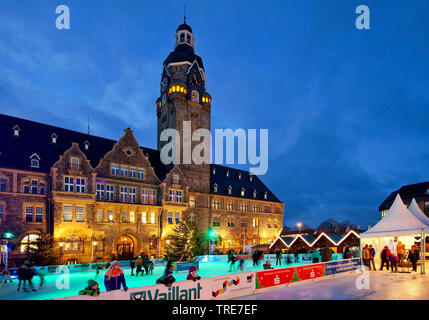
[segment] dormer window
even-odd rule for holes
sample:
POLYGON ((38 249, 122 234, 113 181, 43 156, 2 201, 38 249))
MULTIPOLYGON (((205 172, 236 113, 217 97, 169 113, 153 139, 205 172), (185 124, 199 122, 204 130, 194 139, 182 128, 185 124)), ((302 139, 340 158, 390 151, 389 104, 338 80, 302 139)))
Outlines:
POLYGON ((245 194, 245 189, 243 188, 241 188, 240 193, 241 196, 244 196, 245 194))
POLYGON ((257 194, 257 191, 255 190, 253 190, 253 198, 256 198, 257 194))
POLYGON ((266 200, 268 195, 267 191, 265 191, 264 194, 264 199, 266 200))
POLYGON ((253 179, 253 175, 250 174, 249 176, 249 180, 251 183, 253 179))
POLYGON ((232 187, 230 186, 229 185, 227 191, 228 195, 231 195, 232 193, 232 187))
POLYGON ((147 152, 145 155, 146 160, 147 159, 149 159, 149 154, 147 152))
POLYGON ((241 173, 238 173, 238 179, 240 180, 242 176, 241 173))
POLYGON ((89 142, 86 140, 84 143, 84 148, 85 150, 89 150, 89 142))
POLYGON ((228 171, 230 170, 226 170, 225 173, 226 177, 229 177, 230 172, 228 171))
POLYGON ((218 190, 218 185, 215 183, 213 186, 213 192, 217 192, 218 190))
POLYGON ((40 157, 35 153, 31 156, 30 157, 30 167, 34 168, 38 168, 40 167, 39 165, 40 157))
POLYGON ((13 134, 15 137, 19 137, 20 135, 20 131, 21 131, 18 125, 15 125, 13 128, 13 134))
POLYGON ((212 170, 212 174, 216 174, 216 167, 213 167, 212 170))
POLYGON ((58 143, 57 142, 57 136, 54 132, 51 136, 51 142, 54 144, 58 143))
POLYGON ((173 184, 179 184, 180 179, 179 181, 179 175, 175 175, 177 174, 173 175, 173 184))

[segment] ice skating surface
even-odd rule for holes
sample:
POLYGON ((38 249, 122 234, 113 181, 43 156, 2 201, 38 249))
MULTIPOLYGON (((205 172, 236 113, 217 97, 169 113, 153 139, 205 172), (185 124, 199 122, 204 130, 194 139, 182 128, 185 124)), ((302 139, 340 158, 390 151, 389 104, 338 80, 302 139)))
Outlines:
MULTIPOLYGON (((97 278, 95 271, 87 271, 75 273, 69 273, 70 279, 70 284, 68 289, 57 289, 56 282, 60 275, 56 274, 46 276, 43 288, 39 288, 40 281, 38 276, 35 276, 32 281, 34 286, 37 291, 33 292, 25 292, 22 287, 20 291, 17 292, 18 280, 13 278, 13 283, 0 284, 0 300, 40 300, 57 298, 77 295, 79 291, 85 288, 88 280, 92 279, 98 282, 101 291, 105 291, 104 282, 104 276, 105 270, 101 270, 97 278)), ((156 280, 164 273, 164 266, 155 266, 153 275, 136 276, 131 276, 131 269, 127 268, 122 268, 125 275, 127 286, 130 288, 156 284, 156 280)), ((218 276, 226 274, 230 274, 228 262, 205 262, 200 264, 200 269, 197 273, 202 277, 209 277, 218 276)), ((253 267, 253 261, 245 261, 243 272, 263 270, 262 264, 253 267)), ((186 280, 188 274, 185 270, 174 274, 176 281, 186 280)), ((304 263, 293 263, 286 265, 279 266, 271 265, 275 268, 284 267, 291 267, 297 265, 301 265, 304 263)), ((232 273, 241 271, 235 269, 232 273)))

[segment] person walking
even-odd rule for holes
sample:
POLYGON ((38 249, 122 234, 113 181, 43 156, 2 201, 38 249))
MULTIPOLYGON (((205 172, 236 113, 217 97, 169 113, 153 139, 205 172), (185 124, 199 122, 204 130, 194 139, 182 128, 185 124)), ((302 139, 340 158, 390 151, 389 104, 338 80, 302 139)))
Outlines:
POLYGON ((278 248, 276 251, 276 265, 281 265, 282 252, 281 249, 278 248))
POLYGON ((413 269, 412 271, 417 272, 417 262, 419 259, 419 253, 415 246, 416 245, 413 245, 410 250, 408 256, 408 260, 411 262, 413 269))
POLYGON ((136 263, 132 258, 129 262, 131 270, 131 276, 134 276, 134 272, 135 264, 136 263))
POLYGON ((380 256, 381 260, 381 265, 380 270, 383 270, 384 265, 386 265, 388 271, 389 269, 389 262, 388 258, 390 251, 387 246, 385 246, 382 251, 380 256))
POLYGON ((376 271, 375 262, 375 249, 371 246, 373 245, 369 245, 369 251, 370 255, 369 262, 370 269, 371 269, 371 265, 372 263, 373 270, 376 271))
POLYGON ((364 248, 362 250, 362 257, 363 263, 370 271, 371 269, 371 268, 369 264, 370 257, 370 253, 368 245, 366 244, 364 248))
POLYGON ((138 256, 137 260, 136 261, 136 266, 137 268, 136 273, 136 277, 138 276, 139 272, 141 272, 143 277, 144 273, 142 270, 143 262, 143 258, 142 260, 141 256, 138 256))
POLYGON ((108 269, 105 274, 104 281, 106 291, 118 290, 121 289, 121 284, 125 292, 129 289, 126 285, 125 277, 123 271, 119 267, 119 262, 117 261, 113 261, 108 269))

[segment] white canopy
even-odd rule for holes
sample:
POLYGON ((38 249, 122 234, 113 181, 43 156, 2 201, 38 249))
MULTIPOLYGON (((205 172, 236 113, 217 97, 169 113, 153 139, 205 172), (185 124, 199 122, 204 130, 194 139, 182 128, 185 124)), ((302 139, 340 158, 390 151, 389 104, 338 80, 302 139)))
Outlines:
POLYGON ((368 238, 387 237, 408 235, 421 234, 425 229, 425 233, 429 231, 429 221, 427 224, 421 221, 422 217, 420 218, 417 217, 407 209, 398 193, 391 207, 384 217, 372 228, 365 232, 360 234, 361 239, 364 238, 368 238))
POLYGON ((408 209, 411 213, 423 223, 429 226, 429 219, 420 208, 417 203, 415 199, 413 198, 411 203, 408 209))

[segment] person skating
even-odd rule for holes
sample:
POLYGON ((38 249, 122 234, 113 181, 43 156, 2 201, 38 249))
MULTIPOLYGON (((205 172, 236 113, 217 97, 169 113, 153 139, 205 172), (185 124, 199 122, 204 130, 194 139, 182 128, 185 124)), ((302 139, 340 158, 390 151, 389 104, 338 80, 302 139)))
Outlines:
POLYGON ((171 261, 167 262, 166 268, 163 275, 158 280, 157 278, 156 284, 163 284, 168 287, 171 287, 172 285, 176 280, 173 276, 173 272, 175 268, 171 261))
POLYGON ((282 251, 278 248, 276 251, 276 265, 281 265, 282 253, 282 251))
POLYGON ((42 267, 38 270, 37 275, 39 276, 40 282, 39 288, 41 289, 42 288, 44 283, 45 283, 45 278, 47 271, 46 272, 46 267, 42 267))
POLYGON ((36 272, 35 273, 35 268, 32 264, 31 266, 27 266, 27 268, 25 270, 25 277, 29 284, 32 291, 36 291, 36 290, 33 285, 32 280, 36 272))
POLYGON ((375 260, 375 253, 376 255, 375 249, 371 246, 373 245, 369 245, 369 251, 370 255, 369 262, 370 269, 371 269, 371 265, 372 263, 373 270, 376 271, 375 263, 374 258, 375 260))
POLYGON ((189 273, 187 277, 187 280, 191 280, 195 282, 196 281, 201 279, 200 275, 199 277, 197 273, 197 268, 193 266, 192 265, 189 269, 189 273))
POLYGON ((149 267, 149 272, 152 276, 153 275, 154 265, 153 261, 151 260, 150 259, 148 263, 149 267))
POLYGON ((129 265, 130 263, 131 272, 131 276, 134 276, 134 272, 135 264, 136 262, 132 259, 131 261, 130 259, 129 265))
POLYGON ((26 290, 26 280, 27 282, 26 275, 26 267, 23 263, 18 269, 17 272, 19 283, 18 281, 18 286, 17 291, 20 291, 21 285, 23 282, 23 287, 25 292, 26 290))
POLYGON ((8 269, 5 264, 1 264, 0 267, 0 273, 4 281, 5 284, 9 280, 11 284, 12 282, 12 281, 9 270, 8 269))
POLYGON ((233 253, 230 259, 230 265, 229 272, 232 272, 233 268, 235 271, 235 263, 237 260, 237 258, 233 253))
POLYGON ((105 274, 104 281, 106 291, 109 291, 121 289, 121 284, 124 290, 125 291, 129 290, 128 289, 126 285, 125 277, 122 270, 119 267, 119 262, 117 261, 113 261, 108 269, 105 274))
POLYGON ((137 256, 139 257, 136 260, 136 276, 135 274, 136 278, 141 271, 143 277, 144 273, 142 270, 143 264, 143 258, 142 260, 141 256, 137 256))
POLYGON ((231 260, 231 256, 233 255, 233 251, 232 250, 228 250, 227 255, 227 259, 228 257, 227 263, 229 264, 231 260))
POLYGON ((150 274, 149 273, 149 261, 150 261, 147 255, 146 255, 143 260, 143 267, 145 271, 146 275, 150 274))
MULTIPOLYGON (((98 276, 101 270, 102 270, 102 266, 98 263, 96 265, 96 278, 98 278, 98 276)), ((107 269, 107 266, 106 267, 107 269)))
POLYGON ((380 255, 381 261, 381 265, 380 270, 383 270, 384 265, 386 265, 388 271, 389 269, 389 262, 388 258, 390 251, 387 246, 385 246, 382 251, 380 255))
POLYGON ((100 290, 97 282, 93 280, 88 280, 88 284, 86 288, 85 286, 85 289, 79 291, 79 295, 100 296, 100 290))

